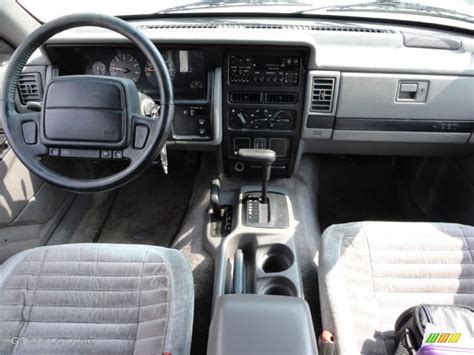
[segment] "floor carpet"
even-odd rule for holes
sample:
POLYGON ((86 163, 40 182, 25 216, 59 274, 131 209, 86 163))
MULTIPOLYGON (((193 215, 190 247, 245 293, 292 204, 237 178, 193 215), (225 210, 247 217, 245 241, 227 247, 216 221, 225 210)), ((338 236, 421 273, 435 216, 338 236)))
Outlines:
POLYGON ((193 177, 183 173, 180 169, 165 176, 159 165, 150 169, 136 180, 117 191, 112 209, 97 239, 101 243, 135 243, 156 245, 168 247, 174 238, 186 211, 192 192, 193 177))
POLYGON ((169 247, 174 239, 188 208, 189 201, 191 198, 196 166, 193 162, 184 164, 184 160, 170 161, 170 171, 168 175, 164 174, 160 165, 153 166, 135 180, 121 188, 108 193, 95 194, 87 212, 73 234, 70 242, 126 243, 155 245, 169 247))
POLYGON ((397 174, 396 161, 390 157, 363 157, 320 156, 320 165, 318 199, 319 211, 319 219, 322 231, 330 225, 335 224, 369 220, 374 221, 384 220, 395 221, 404 221, 419 220, 423 218, 420 214, 415 213, 413 208, 407 208, 411 203, 404 194, 399 191, 404 188, 400 186, 397 174))

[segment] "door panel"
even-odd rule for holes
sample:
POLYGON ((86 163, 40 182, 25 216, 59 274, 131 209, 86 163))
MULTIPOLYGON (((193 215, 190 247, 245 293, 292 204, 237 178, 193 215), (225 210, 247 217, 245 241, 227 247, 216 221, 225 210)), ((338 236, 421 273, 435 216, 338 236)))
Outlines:
POLYGON ((28 171, 15 155, 12 150, 8 150, 0 162, 0 263, 12 255, 25 249, 45 244, 71 204, 75 195, 48 185, 28 171))

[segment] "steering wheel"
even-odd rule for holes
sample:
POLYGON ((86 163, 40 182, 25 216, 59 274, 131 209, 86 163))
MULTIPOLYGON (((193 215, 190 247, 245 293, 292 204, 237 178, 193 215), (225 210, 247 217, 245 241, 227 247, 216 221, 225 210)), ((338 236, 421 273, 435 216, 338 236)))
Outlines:
POLYGON ((123 20, 110 16, 95 14, 75 14, 62 17, 45 24, 30 34, 17 49, 11 58, 5 72, 0 100, 0 115, 9 144, 18 157, 30 171, 52 185, 69 190, 83 193, 104 191, 116 188, 125 184, 140 175, 153 163, 166 143, 171 126, 174 113, 174 101, 172 83, 166 64, 157 48, 147 37, 134 27, 123 20), (156 120, 140 114, 139 94, 132 80, 123 78, 86 75, 53 77, 47 84, 40 112, 17 113, 15 107, 15 97, 18 80, 30 55, 49 39, 62 31, 83 26, 92 26, 105 28, 125 36, 141 50, 154 69, 157 76, 160 99, 160 114, 156 120), (95 179, 83 180, 71 178, 51 170, 44 165, 41 158, 49 155, 60 158, 79 157, 98 159, 125 159, 129 161, 128 166, 122 170, 109 176, 95 179))

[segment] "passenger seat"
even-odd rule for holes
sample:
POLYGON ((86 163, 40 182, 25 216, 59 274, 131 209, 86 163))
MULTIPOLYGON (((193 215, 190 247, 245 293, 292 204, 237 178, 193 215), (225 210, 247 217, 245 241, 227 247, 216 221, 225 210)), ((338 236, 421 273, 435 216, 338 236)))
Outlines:
POLYGON ((335 352, 340 355, 353 354, 393 354, 395 345, 393 328, 397 318, 405 309, 418 304, 450 304, 474 306, 474 270, 473 261, 474 239, 474 227, 458 224, 426 223, 361 222, 330 226, 323 234, 321 251, 319 258, 319 279, 323 329, 332 333, 335 338, 335 352))

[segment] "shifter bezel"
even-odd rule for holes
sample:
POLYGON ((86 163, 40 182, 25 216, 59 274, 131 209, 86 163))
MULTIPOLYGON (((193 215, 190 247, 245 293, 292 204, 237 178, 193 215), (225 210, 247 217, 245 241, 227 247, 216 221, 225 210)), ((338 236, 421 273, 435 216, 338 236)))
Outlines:
POLYGON ((243 206, 242 223, 244 226, 261 228, 271 228, 284 229, 290 226, 288 205, 286 195, 281 193, 271 192, 267 193, 267 203, 265 204, 261 203, 260 198, 260 191, 244 192, 242 202, 243 206), (261 214, 266 212, 266 216, 261 214), (256 214, 259 214, 257 218, 256 214))

